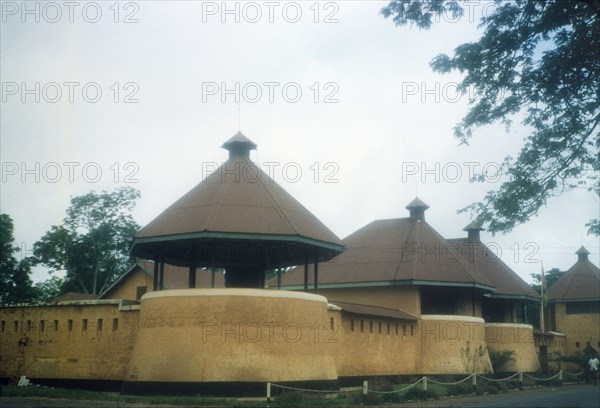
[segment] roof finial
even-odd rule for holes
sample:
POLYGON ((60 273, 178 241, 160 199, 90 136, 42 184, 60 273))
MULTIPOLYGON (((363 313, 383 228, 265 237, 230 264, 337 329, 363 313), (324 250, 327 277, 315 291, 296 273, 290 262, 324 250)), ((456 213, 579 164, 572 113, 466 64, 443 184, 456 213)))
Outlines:
POLYGON ((468 240, 472 242, 479 242, 480 240, 480 233, 483 229, 477 222, 473 221, 471 221, 467 226, 463 228, 463 231, 467 231, 468 235, 468 240))
POLYGON ((578 256, 578 261, 580 262, 589 260, 588 259, 588 255, 591 253, 583 246, 581 246, 576 252, 576 253, 578 256))
POLYGON ((417 197, 406 206, 410 213, 410 219, 420 221, 424 221, 424 214, 425 210, 429 208, 429 206, 417 197))
POLYGON ((247 158, 249 158, 250 150, 256 149, 257 145, 244 135, 240 132, 239 132, 224 143, 222 147, 229 151, 230 155, 229 156, 230 159, 237 156, 247 158))

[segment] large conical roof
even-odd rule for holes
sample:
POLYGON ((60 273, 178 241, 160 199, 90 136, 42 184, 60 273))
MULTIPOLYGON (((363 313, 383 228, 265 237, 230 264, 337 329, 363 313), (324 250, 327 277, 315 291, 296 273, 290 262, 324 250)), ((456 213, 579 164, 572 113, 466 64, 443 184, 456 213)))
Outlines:
POLYGON ((229 160, 137 233, 132 249, 132 254, 141 258, 152 259, 160 253, 165 257, 166 262, 178 265, 187 265, 189 256, 193 252, 199 266, 226 267, 229 260, 239 255, 243 257, 259 257, 265 268, 302 264, 308 252, 311 262, 316 255, 319 261, 330 259, 342 250, 343 246, 339 238, 302 205, 250 160, 249 153, 257 145, 239 132, 222 146, 230 152, 229 160))
POLYGON ((540 296, 515 272, 498 257, 495 252, 482 243, 479 238, 479 233, 482 229, 477 223, 472 222, 463 229, 469 233, 469 238, 449 239, 450 243, 458 245, 456 252, 460 254, 461 258, 470 263, 474 268, 485 276, 494 286, 497 290, 490 295, 495 298, 536 300, 539 300, 540 296))
MULTIPOLYGON (((370 286, 400 284, 477 287, 490 291, 494 290, 493 284, 467 261, 457 256, 455 249, 427 223, 418 218, 408 218, 376 220, 358 230, 343 240, 347 250, 329 262, 319 265, 319 287, 324 288, 328 287, 359 286, 370 286)), ((286 287, 295 288, 303 283, 303 268, 297 268, 284 274, 282 283, 286 287)), ((425 205, 418 203, 421 208, 425 205)))
POLYGON ((600 270, 588 258, 589 251, 582 246, 576 253, 578 256, 578 261, 553 284, 548 290, 548 300, 552 302, 584 300, 600 300, 600 270))

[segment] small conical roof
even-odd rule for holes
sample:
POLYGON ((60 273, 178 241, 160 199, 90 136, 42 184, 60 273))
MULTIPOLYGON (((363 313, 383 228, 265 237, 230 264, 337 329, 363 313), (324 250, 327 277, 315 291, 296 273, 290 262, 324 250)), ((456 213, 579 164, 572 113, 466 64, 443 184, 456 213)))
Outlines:
POLYGON ((258 258, 268 268, 303 264, 307 252, 321 261, 331 258, 344 249, 340 239, 310 212, 250 160, 247 153, 257 145, 239 132, 224 143, 223 147, 230 151, 230 157, 224 164, 138 232, 132 247, 132 255, 146 259, 151 259, 160 254, 165 257, 165 262, 182 266, 189 264, 192 251, 198 266, 225 267, 233 255, 258 258))
POLYGON ((590 250, 589 252, 584 246, 582 246, 574 253, 578 255, 583 254, 590 254, 590 250))
POLYGON ((479 224, 474 221, 473 221, 463 228, 463 231, 476 231, 474 230, 482 231, 483 229, 479 224))
POLYGON ((468 224, 464 229, 463 227, 463 231, 467 231, 468 235, 468 240, 471 242, 480 242, 480 233, 483 229, 479 224, 473 221, 472 222, 468 224))
POLYGON ((587 300, 596 300, 600 299, 600 269, 593 264, 587 257, 590 252, 582 246, 576 253, 578 256, 578 261, 553 284, 548 290, 548 299, 553 302, 562 301, 587 300))
POLYGON ((427 204, 417 197, 410 202, 405 208, 409 210, 410 215, 409 219, 416 221, 424 221, 425 217, 424 213, 429 207, 427 204))
POLYGON ((426 209, 430 208, 429 205, 428 205, 419 198, 417 197, 415 197, 405 208, 410 210, 414 208, 421 208, 426 209))
POLYGON ((241 132, 239 131, 235 135, 225 142, 221 147, 229 151, 231 156, 237 154, 244 156, 248 158, 250 150, 255 150, 258 146, 241 132))

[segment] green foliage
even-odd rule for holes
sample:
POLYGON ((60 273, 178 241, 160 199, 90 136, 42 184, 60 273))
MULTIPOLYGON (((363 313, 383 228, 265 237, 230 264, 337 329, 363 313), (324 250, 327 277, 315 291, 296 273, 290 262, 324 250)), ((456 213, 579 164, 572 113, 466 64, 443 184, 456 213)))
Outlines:
MULTIPOLYGON (((474 88, 474 96, 469 102, 469 111, 454 129, 455 138, 466 145, 477 128, 495 123, 504 124, 508 130, 516 117, 530 132, 517 158, 505 157, 501 173, 507 176, 498 189, 488 191, 482 202, 474 203, 460 211, 476 211, 478 222, 492 232, 507 232, 536 215, 549 198, 577 188, 585 188, 600 196, 600 163, 598 159, 600 116, 600 59, 594 50, 600 49, 600 10, 597 0, 565 1, 559 0, 537 1, 520 0, 508 1, 495 0, 495 8, 492 13, 481 18, 479 27, 484 30, 478 42, 459 44, 452 56, 439 55, 430 62, 433 70, 440 73, 460 72, 465 75, 458 89, 464 94, 474 88)), ((433 17, 448 16, 455 20, 464 14, 464 3, 453 0, 393 0, 381 12, 399 26, 414 24, 421 29, 430 29, 433 17)), ((600 235, 600 222, 596 218, 587 224, 589 233, 600 235)), ((485 181, 485 175, 479 175, 476 180, 485 181)))
POLYGON ((589 353, 583 352, 577 352, 571 355, 565 356, 559 355, 554 358, 555 361, 559 363, 570 363, 574 365, 583 370, 588 370, 588 360, 591 355, 593 355, 589 353))
POLYGON ((522 382, 518 380, 511 380, 507 382, 508 389, 517 389, 522 390, 523 388, 523 382, 522 382))
POLYGON ((477 386, 475 390, 476 395, 491 394, 497 394, 499 390, 498 388, 490 384, 485 385, 477 386))
POLYGON ((409 401, 419 401, 438 398, 438 395, 434 391, 430 390, 424 390, 420 388, 414 387, 406 391, 404 395, 404 400, 409 401))
MULTIPOLYGON (((561 277, 563 273, 557 268, 553 268, 545 272, 545 276, 547 288, 549 288, 561 277)), ((530 285, 538 294, 541 294, 541 273, 531 273, 530 276, 534 279, 534 283, 530 285)))
POLYGON ((357 405, 381 405, 383 401, 383 397, 382 394, 377 394, 370 392, 366 395, 361 394, 363 393, 358 394, 353 402, 357 405))
POLYGON ((16 259, 15 254, 19 249, 14 242, 14 227, 12 219, 8 214, 0 214, 0 303, 25 303, 33 301, 36 296, 36 292, 32 285, 30 276, 31 272, 31 259, 25 258, 20 261, 16 259))
MULTIPOLYGON (((177 397, 167 396, 144 396, 122 395, 117 394, 76 389, 70 389, 47 387, 27 386, 29 387, 7 386, 1 386, 0 388, 2 397, 28 397, 58 399, 98 401, 110 401, 119 402, 123 404, 138 404, 141 406, 145 406, 149 404, 166 404, 169 406, 174 406, 178 405, 189 406, 240 406, 240 404, 236 404, 235 400, 220 398, 215 398, 196 396, 177 397)), ((58 406, 58 404, 47 403, 49 405, 58 406)))
POLYGON ((472 348, 470 341, 467 341, 467 344, 465 348, 461 348, 461 356, 466 372, 472 373, 478 371, 486 353, 486 349, 481 345, 477 346, 479 347, 472 348))
POLYGON ((274 405, 278 407, 300 407, 298 408, 307 407, 305 408, 319 407, 338 406, 341 404, 349 404, 352 402, 350 396, 346 395, 340 395, 336 398, 331 398, 319 393, 315 393, 292 390, 280 390, 274 397, 274 405))
MULTIPOLYGON (((61 270, 67 271, 61 291, 74 291, 98 295, 133 264, 134 260, 129 256, 129 246, 134 235, 140 227, 132 218, 131 212, 139 195, 138 191, 129 187, 117 189, 110 193, 104 191, 100 193, 91 192, 82 196, 72 198, 66 217, 61 225, 52 227, 34 246, 34 255, 38 263, 46 266, 52 269, 51 273, 61 270)), ((50 282, 50 286, 57 282, 50 282)))
POLYGON ((516 352, 512 350, 492 350, 488 349, 490 359, 494 372, 500 372, 508 369, 510 363, 514 363, 516 359, 516 352))
POLYGON ((454 396, 471 394, 475 391, 472 385, 466 382, 463 382, 458 384, 450 385, 447 388, 446 395, 450 396, 454 396))
POLYGON ((61 294, 62 288, 64 284, 64 279, 57 276, 53 276, 45 281, 38 283, 36 283, 34 287, 37 293, 37 301, 44 303, 50 302, 55 298, 61 294))
MULTIPOLYGON (((539 328, 541 327, 540 322, 540 303, 531 303, 527 305, 527 322, 534 325, 534 327, 539 328)), ((553 268, 545 272, 545 276, 547 288, 549 288, 561 277, 563 273, 557 268, 553 268)), ((541 294, 541 273, 531 273, 530 275, 533 279, 534 283, 529 285, 539 294, 541 294)), ((546 326, 546 330, 550 329, 546 326)))

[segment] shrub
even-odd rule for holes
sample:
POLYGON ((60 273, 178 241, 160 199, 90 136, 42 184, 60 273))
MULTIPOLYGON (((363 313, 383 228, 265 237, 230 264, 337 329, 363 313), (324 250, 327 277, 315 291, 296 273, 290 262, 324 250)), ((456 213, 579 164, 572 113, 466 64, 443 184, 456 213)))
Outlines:
POLYGON ((384 402, 391 403, 399 403, 404 401, 405 399, 402 394, 401 392, 394 392, 396 393, 382 394, 382 398, 384 402))
POLYGON ((354 400, 357 405, 361 404, 362 405, 380 405, 382 402, 382 398, 381 394, 377 394, 369 392, 367 395, 363 395, 362 393, 356 394, 354 400))
POLYGON ((576 366, 581 369, 587 370, 587 362, 589 357, 585 353, 577 352, 573 354, 568 356, 557 355, 554 360, 559 363, 559 367, 561 367, 561 363, 570 363, 576 366))
POLYGON ((498 389, 498 388, 492 385, 482 385, 484 386, 480 386, 476 387, 475 393, 478 395, 487 394, 497 394, 499 390, 498 389))
POLYGON ((474 393, 473 386, 464 382, 463 383, 457 384, 452 385, 448 386, 446 391, 448 396, 457 395, 462 395, 474 393))
POLYGON ((393 383, 390 379, 382 377, 376 377, 374 378, 368 382, 368 386, 370 390, 383 391, 390 391, 394 390, 394 385, 393 383))
POLYGON ((435 399, 439 397, 434 391, 430 390, 423 390, 419 388, 413 387, 408 390, 403 396, 404 400, 410 401, 417 400, 422 400, 435 399))
POLYGON ((302 392, 293 390, 285 390, 275 395, 274 400, 276 406, 298 408, 303 407, 311 407, 326 406, 331 404, 331 400, 326 398, 320 394, 314 394, 306 392, 302 392))
POLYGON ((488 352, 492 366, 495 372, 501 372, 507 370, 510 364, 516 362, 516 352, 512 350, 492 350, 488 349, 488 352))

